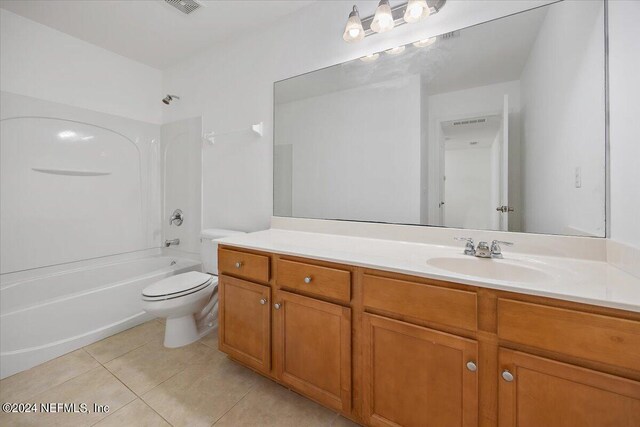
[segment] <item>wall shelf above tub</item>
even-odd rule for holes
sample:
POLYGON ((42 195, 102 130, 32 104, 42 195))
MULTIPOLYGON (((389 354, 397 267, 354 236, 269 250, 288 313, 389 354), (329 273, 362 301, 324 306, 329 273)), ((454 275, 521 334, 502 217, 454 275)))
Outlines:
POLYGON ((214 132, 214 131, 203 134, 203 138, 211 144, 213 145, 216 141, 218 137, 231 135, 251 132, 253 135, 257 135, 258 137, 262 137, 264 130, 264 126, 263 122, 260 122, 244 128, 229 131, 221 132, 214 132))
POLYGON ((32 168, 33 171, 41 173, 57 175, 78 176, 100 176, 109 175, 112 173, 109 171, 83 170, 62 169, 56 168, 32 168))

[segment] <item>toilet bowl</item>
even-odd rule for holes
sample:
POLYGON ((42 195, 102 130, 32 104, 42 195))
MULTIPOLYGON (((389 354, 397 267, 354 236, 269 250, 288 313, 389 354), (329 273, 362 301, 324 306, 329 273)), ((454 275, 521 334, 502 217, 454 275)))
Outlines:
POLYGON ((207 273, 192 271, 165 278, 146 287, 142 292, 142 308, 148 313, 156 317, 166 318, 164 345, 170 348, 181 347, 194 342, 208 334, 217 327, 218 278, 217 273, 217 239, 240 233, 236 231, 216 229, 208 229, 201 232, 201 255, 204 269, 207 273))
POLYGON ((193 271, 173 276, 155 283, 145 288, 142 293, 143 309, 156 317, 166 318, 164 346, 169 347, 178 347, 190 344, 208 333, 210 329, 199 330, 196 323, 196 318, 208 304, 217 289, 217 277, 203 273, 193 271))

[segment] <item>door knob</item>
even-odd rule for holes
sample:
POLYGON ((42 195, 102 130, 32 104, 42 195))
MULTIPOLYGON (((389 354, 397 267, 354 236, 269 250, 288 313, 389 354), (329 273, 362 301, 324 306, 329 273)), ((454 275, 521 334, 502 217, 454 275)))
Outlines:
POLYGON ((503 213, 514 212, 514 208, 509 206, 503 205, 505 206, 500 206, 496 208, 496 211, 502 212, 503 213))
POLYGON ((275 309, 278 310, 281 308, 281 304, 279 303, 275 303, 274 306, 275 309))
POLYGON ((259 301, 261 305, 265 305, 267 303, 267 299, 265 298, 260 299, 259 301))
POLYGON ((512 373, 508 370, 504 370, 501 375, 504 380, 508 382, 512 382, 514 379, 514 377, 512 373))
POLYGON ((475 362, 474 361, 470 361, 466 363, 466 366, 469 371, 473 372, 477 371, 477 366, 475 362))

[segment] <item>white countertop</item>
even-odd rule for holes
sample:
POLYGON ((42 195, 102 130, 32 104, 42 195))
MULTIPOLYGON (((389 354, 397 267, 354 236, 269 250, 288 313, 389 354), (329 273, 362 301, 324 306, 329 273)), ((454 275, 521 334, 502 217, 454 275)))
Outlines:
POLYGON ((448 246, 298 231, 272 229, 220 239, 220 243, 243 248, 303 257, 376 269, 500 290, 547 297, 632 311, 640 313, 640 278, 635 277, 603 261, 534 255, 510 252, 508 248, 503 248, 504 260, 483 259, 462 255, 462 246, 448 246), (525 267, 533 267, 541 271, 539 278, 518 282, 518 273, 510 274, 508 280, 489 279, 441 269, 429 264, 436 258, 459 258, 468 263, 504 263, 517 270, 524 266, 523 272, 532 271, 525 267))

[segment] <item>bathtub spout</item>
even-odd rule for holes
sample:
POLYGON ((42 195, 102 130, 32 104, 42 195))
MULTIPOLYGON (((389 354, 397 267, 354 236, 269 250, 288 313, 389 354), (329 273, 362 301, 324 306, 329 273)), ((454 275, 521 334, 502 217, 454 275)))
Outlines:
POLYGON ((180 243, 180 239, 173 239, 171 240, 165 240, 164 245, 165 247, 169 247, 173 245, 179 245, 180 243))

